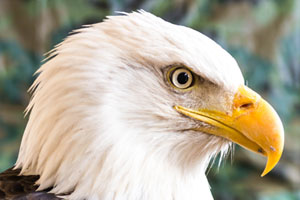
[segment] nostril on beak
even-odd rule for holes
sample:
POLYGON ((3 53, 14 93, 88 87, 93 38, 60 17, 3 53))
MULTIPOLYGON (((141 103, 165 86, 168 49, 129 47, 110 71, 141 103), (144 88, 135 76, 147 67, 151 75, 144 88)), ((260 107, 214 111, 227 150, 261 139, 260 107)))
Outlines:
POLYGON ((251 103, 245 103, 240 106, 240 109, 248 109, 253 107, 254 105, 254 104, 250 102, 251 103))

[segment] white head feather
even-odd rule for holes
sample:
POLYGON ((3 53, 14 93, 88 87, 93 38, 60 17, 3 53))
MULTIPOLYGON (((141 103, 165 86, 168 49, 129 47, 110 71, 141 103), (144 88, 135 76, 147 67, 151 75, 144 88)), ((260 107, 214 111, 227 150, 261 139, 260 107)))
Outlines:
POLYGON ((49 59, 38 71, 39 75, 31 88, 34 92, 33 97, 27 109, 31 114, 24 134, 16 167, 22 169, 22 174, 39 174, 39 190, 52 186, 55 194, 71 193, 68 199, 200 199, 208 199, 212 197, 205 176, 205 171, 211 158, 220 152, 226 152, 229 142, 221 138, 191 131, 182 131, 190 127, 195 126, 195 122, 180 115, 172 107, 178 103, 189 105, 198 101, 203 107, 207 103, 225 109, 221 99, 194 96, 173 92, 165 82, 163 70, 166 66, 180 63, 186 65, 196 73, 216 85, 231 98, 243 80, 240 70, 234 59, 216 43, 200 33, 188 28, 171 24, 146 12, 142 12, 110 17, 104 21, 78 30, 55 48, 49 59), (200 102, 202 97, 207 102, 200 102))

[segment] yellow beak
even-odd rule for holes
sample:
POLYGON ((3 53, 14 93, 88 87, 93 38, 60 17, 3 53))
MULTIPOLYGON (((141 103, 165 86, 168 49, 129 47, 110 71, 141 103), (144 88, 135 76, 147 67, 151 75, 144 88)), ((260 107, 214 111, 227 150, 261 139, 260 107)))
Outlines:
POLYGON ((204 127, 196 129, 196 130, 210 134, 216 135, 227 139, 257 153, 261 154, 268 157, 268 160, 264 171, 261 176, 263 176, 273 169, 280 159, 283 150, 284 142, 284 132, 282 122, 274 109, 256 93, 247 87, 245 86, 241 86, 235 95, 232 106, 232 111, 228 114, 221 112, 210 110, 202 110, 204 109, 194 110, 178 106, 174 107, 177 111, 189 117, 202 121, 211 125, 213 127, 204 127))

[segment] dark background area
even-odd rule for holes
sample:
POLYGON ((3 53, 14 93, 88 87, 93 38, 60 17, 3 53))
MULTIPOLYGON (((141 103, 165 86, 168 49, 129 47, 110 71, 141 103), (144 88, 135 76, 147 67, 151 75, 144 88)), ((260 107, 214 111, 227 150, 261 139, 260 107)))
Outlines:
POLYGON ((13 165, 16 159, 20 142, 27 119, 23 117, 23 112, 29 101, 30 97, 27 90, 35 78, 32 74, 41 66, 43 55, 66 37, 70 31, 85 24, 101 22, 106 15, 114 15, 116 11, 125 11, 129 12, 139 9, 143 9, 173 23, 187 26, 197 30, 212 38, 236 58, 245 77, 247 85, 259 93, 274 106, 283 121, 285 129, 285 149, 281 160, 275 169, 264 178, 260 177, 265 165, 266 159, 236 146, 235 154, 222 163, 220 167, 213 165, 208 174, 215 200, 248 199, 271 200, 300 199, 300 1, 294 0, 143 0, 25 0, 0 0, 0 167, 1 171, 13 165))

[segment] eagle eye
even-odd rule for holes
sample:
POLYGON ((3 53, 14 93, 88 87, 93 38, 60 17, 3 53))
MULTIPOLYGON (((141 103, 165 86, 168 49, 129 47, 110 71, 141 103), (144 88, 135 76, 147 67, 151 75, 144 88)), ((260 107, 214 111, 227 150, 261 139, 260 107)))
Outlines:
POLYGON ((174 68, 170 74, 170 80, 172 84, 176 87, 180 89, 186 89, 192 86, 194 77, 191 71, 185 68, 174 68))

